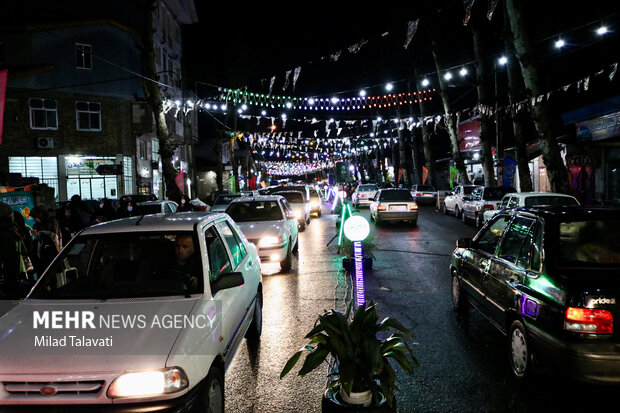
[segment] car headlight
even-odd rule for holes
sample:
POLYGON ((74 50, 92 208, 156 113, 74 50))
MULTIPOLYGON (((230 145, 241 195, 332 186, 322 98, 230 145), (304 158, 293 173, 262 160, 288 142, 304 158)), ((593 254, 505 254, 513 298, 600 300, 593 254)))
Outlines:
POLYGON ((108 397, 113 398, 153 396, 177 392, 186 388, 189 382, 185 373, 180 367, 173 367, 163 370, 145 371, 124 373, 115 379, 108 389, 108 397))
POLYGON ((274 236, 265 236, 260 239, 258 243, 259 247, 268 247, 276 245, 281 243, 282 241, 280 237, 274 236))

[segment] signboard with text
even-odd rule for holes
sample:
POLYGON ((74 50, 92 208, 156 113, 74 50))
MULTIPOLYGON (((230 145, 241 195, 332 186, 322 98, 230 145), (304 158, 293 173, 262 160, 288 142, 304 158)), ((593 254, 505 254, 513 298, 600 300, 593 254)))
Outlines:
POLYGON ((618 136, 620 136, 620 112, 614 113, 581 122, 576 123, 576 135, 577 141, 584 142, 601 140, 618 136))
POLYGON ((480 133, 481 135, 480 118, 473 118, 473 119, 459 123, 458 129, 459 151, 467 151, 478 150, 480 147, 480 133))

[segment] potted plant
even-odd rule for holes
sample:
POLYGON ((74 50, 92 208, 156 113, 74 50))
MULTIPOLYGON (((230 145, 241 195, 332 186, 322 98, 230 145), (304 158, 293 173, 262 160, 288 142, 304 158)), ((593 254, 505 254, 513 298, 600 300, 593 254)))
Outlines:
MULTIPOLYGON (((343 237, 341 244, 333 247, 336 251, 338 255, 343 257, 342 262, 343 268, 347 271, 352 271, 355 269, 354 250, 353 242, 345 237, 343 237)), ((364 255, 362 261, 364 270, 372 269, 373 261, 375 259, 374 252, 378 247, 375 236, 370 236, 362 241, 362 251, 364 255)))
POLYGON ((389 360, 394 360, 403 370, 410 373, 419 363, 404 339, 411 336, 411 332, 395 319, 389 317, 380 321, 375 305, 372 301, 366 305, 358 308, 353 313, 351 304, 345 314, 335 310, 326 311, 318 317, 314 327, 305 337, 309 342, 288 360, 279 377, 284 377, 299 361, 304 351, 309 351, 298 374, 304 376, 318 367, 330 357, 334 362, 329 375, 333 378, 325 393, 335 394, 341 404, 381 406, 382 402, 390 408, 394 407, 394 394, 397 389, 395 372, 389 360), (377 335, 387 335, 390 330, 398 330, 383 339, 377 335))

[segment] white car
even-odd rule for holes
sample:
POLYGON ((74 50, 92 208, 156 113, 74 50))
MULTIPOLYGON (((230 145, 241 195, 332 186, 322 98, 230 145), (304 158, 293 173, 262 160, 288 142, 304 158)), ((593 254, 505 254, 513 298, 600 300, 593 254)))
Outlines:
POLYGON ((213 212, 224 212, 227 208, 230 203, 235 199, 239 198, 243 195, 239 194, 219 194, 214 201, 210 211, 213 212))
POLYGON ((360 184, 356 189, 351 196, 352 202, 357 209, 359 206, 364 205, 369 206, 376 194, 379 189, 376 184, 360 184))
POLYGON ((443 207, 443 213, 447 215, 449 213, 453 213, 455 216, 460 218, 463 207, 465 201, 471 200, 471 195, 474 190, 480 186, 474 185, 458 185, 454 190, 451 195, 446 196, 444 200, 443 207))
POLYGON ((545 192, 521 192, 519 193, 510 193, 505 195, 500 202, 498 208, 494 210, 488 210, 484 212, 483 217, 484 223, 488 222, 491 218, 501 210, 519 207, 529 207, 550 205, 557 206, 577 206, 581 204, 579 202, 575 197, 561 193, 545 192))
POLYGON ((145 215, 150 214, 167 213, 171 213, 175 212, 178 208, 178 204, 176 202, 168 200, 159 200, 155 201, 150 201, 140 202, 136 204, 140 213, 145 215))
POLYGON ((302 192, 298 191, 278 191, 276 194, 285 198, 292 209, 294 213, 297 218, 299 225, 299 231, 302 232, 306 229, 306 226, 310 223, 310 219, 311 207, 309 201, 305 197, 302 192))
POLYGON ((417 205, 424 204, 435 205, 437 201, 437 190, 433 186, 429 185, 413 184, 410 190, 412 195, 416 201, 417 205))
POLYGON ((161 215, 148 215, 107 222, 87 228, 72 239, 41 277, 26 298, 0 318, 2 337, 0 344, 1 382, 0 405, 39 406, 28 409, 36 412, 43 405, 53 406, 58 411, 98 411, 111 408, 127 411, 175 411, 192 406, 201 411, 224 411, 224 375, 244 337, 255 340, 260 336, 262 327, 262 281, 256 248, 248 241, 228 215, 215 213, 186 212, 161 215))
POLYGON ((393 189, 380 189, 377 193, 373 201, 369 206, 370 212, 370 218, 377 224, 384 221, 408 221, 415 225, 417 224, 418 214, 418 207, 409 190, 395 188, 393 189))
POLYGON ((472 199, 463 203, 461 218, 464 223, 469 219, 474 220, 476 227, 481 227, 484 221, 483 217, 484 211, 490 211, 497 210, 502 199, 502 197, 508 193, 515 193, 516 189, 512 187, 496 186, 489 187, 479 187, 474 190, 471 195, 472 199))
POLYGON ((279 262, 282 270, 286 271, 290 270, 292 263, 292 254, 298 250, 298 227, 297 218, 285 198, 277 195, 266 195, 268 196, 245 197, 233 200, 226 211, 237 224, 248 240, 256 245, 261 262, 279 262))

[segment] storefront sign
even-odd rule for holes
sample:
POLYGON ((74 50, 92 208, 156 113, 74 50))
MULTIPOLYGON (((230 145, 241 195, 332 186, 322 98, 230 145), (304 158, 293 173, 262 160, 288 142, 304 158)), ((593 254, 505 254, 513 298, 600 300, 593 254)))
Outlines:
MULTIPOLYGON (((67 171, 67 175, 98 175, 97 168, 101 165, 110 165, 113 160, 111 159, 104 159, 100 158, 96 159, 89 158, 71 157, 66 157, 65 165, 67 171)), ((118 174, 122 174, 122 170, 121 172, 118 174)))
POLYGON ((100 164, 95 168, 96 172, 100 175, 122 175, 123 173, 123 165, 121 164, 100 164))
POLYGON ((503 176, 502 185, 505 187, 515 187, 515 180, 517 169, 517 162, 509 156, 504 156, 504 163, 503 176))
POLYGON ((584 142, 601 140, 618 136, 620 136, 620 112, 615 113, 588 120, 583 122, 576 123, 576 135, 577 141, 584 142))
POLYGON ((480 132, 481 134, 480 120, 479 118, 475 118, 470 120, 459 123, 458 129, 459 151, 469 151, 476 150, 480 148, 480 132))
POLYGON ((35 222, 33 218, 30 216, 30 212, 34 207, 34 202, 33 193, 29 191, 12 191, 14 192, 0 193, 0 202, 3 202, 9 205, 13 210, 18 212, 23 216, 26 226, 32 230, 35 222))

